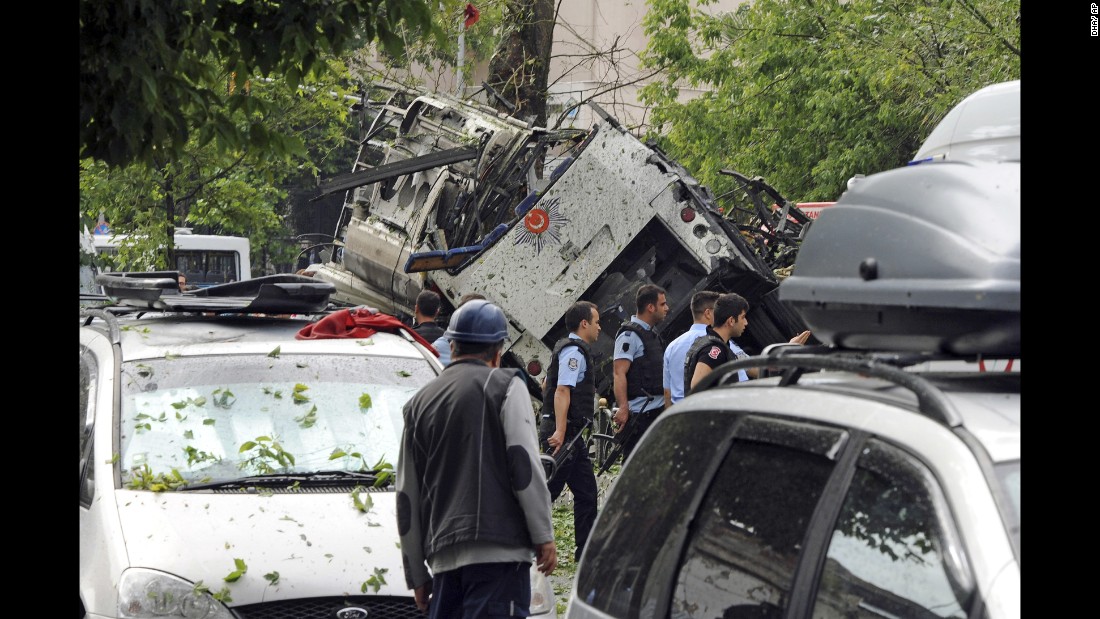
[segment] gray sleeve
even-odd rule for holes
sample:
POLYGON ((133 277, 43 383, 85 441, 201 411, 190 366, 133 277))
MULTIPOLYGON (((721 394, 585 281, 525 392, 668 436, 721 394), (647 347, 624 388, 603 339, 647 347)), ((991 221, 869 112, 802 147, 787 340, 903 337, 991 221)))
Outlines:
POLYGON ((535 544, 542 544, 554 540, 551 500, 539 454, 535 417, 529 394, 521 378, 517 376, 510 383, 501 411, 501 418, 506 444, 510 454, 520 453, 525 462, 512 462, 513 489, 525 515, 528 529, 535 544))
POLYGON ((407 418, 402 436, 398 459, 395 483, 397 516, 403 567, 407 588, 412 589, 431 580, 431 576, 426 564, 423 546, 423 529, 421 523, 421 502, 418 471, 413 456, 415 448, 412 439, 413 432, 407 418))

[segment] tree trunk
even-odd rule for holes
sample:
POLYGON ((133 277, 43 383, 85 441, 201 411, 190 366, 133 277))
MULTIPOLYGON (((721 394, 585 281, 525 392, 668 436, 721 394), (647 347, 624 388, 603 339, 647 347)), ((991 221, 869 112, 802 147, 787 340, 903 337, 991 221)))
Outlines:
POLYGON ((509 0, 504 15, 504 24, 509 33, 502 40, 490 62, 487 83, 516 108, 511 109, 493 98, 494 106, 500 111, 540 126, 546 126, 546 105, 549 65, 555 19, 555 6, 553 0, 509 0))

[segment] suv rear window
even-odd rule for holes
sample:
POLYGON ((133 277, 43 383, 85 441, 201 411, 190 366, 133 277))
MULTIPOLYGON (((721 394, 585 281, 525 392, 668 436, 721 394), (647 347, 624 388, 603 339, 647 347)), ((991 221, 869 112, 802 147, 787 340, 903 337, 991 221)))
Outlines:
POLYGON ((669 417, 656 434, 649 433, 637 447, 598 518, 598 528, 611 534, 588 539, 575 589, 579 598, 615 616, 636 616, 647 599, 651 604, 656 594, 646 584, 665 579, 649 573, 654 570, 674 568, 688 523, 685 515, 691 514, 704 481, 708 478, 716 452, 732 433, 731 415, 707 412, 669 417), (649 475, 628 475, 631 470, 656 472, 649 475))

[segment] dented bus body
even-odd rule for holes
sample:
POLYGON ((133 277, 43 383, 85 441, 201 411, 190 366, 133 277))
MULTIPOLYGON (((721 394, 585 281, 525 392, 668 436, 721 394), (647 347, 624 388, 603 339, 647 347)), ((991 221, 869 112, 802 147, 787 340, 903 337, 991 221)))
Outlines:
POLYGON ((346 190, 345 229, 333 262, 314 266, 315 276, 336 285, 335 298, 397 314, 409 314, 419 291, 428 287, 442 294, 446 316, 466 293, 480 293, 504 310, 509 320, 509 337, 503 364, 527 370, 532 387, 543 377, 554 342, 565 335, 564 313, 577 300, 591 301, 599 307, 603 331, 593 347, 598 393, 610 393, 612 348, 617 327, 635 313, 634 296, 640 286, 651 283, 666 289, 670 313, 657 327, 666 343, 691 325, 690 298, 703 289, 738 293, 750 300, 749 327, 738 343, 752 355, 771 343, 785 341, 807 327, 797 313, 777 298, 779 260, 794 261, 784 244, 798 244, 810 218, 770 220, 781 224, 759 227, 768 240, 723 215, 710 191, 656 147, 642 143, 597 107, 601 120, 587 130, 539 128, 478 103, 444 95, 395 92, 382 103, 363 102, 363 135, 355 171, 322 182, 321 195, 346 190))

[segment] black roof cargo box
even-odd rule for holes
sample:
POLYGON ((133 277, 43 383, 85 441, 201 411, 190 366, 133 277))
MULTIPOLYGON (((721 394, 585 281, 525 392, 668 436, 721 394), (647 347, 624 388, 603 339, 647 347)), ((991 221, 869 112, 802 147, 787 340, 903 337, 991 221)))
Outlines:
POLYGON ((795 307, 820 340, 841 348, 934 352, 960 355, 1019 356, 1020 339, 1020 162, 950 162, 944 161, 897 169, 869 176, 851 188, 833 207, 824 210, 806 234, 791 276, 779 286, 780 299, 795 307))

